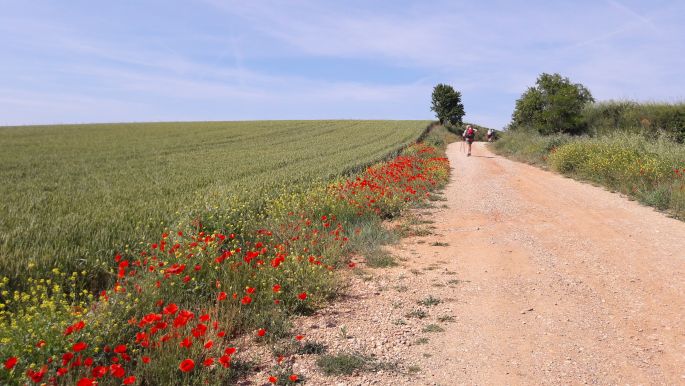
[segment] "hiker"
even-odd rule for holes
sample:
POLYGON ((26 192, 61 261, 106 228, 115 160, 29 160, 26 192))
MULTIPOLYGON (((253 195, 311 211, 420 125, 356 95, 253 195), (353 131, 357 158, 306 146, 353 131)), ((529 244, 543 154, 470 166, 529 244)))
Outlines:
POLYGON ((463 135, 463 139, 468 145, 468 151, 467 156, 471 156, 471 149, 473 141, 474 141, 477 130, 470 125, 467 125, 465 130, 464 131, 463 135))
POLYGON ((494 130, 490 128, 487 132, 487 138, 488 142, 492 142, 494 139, 494 130))

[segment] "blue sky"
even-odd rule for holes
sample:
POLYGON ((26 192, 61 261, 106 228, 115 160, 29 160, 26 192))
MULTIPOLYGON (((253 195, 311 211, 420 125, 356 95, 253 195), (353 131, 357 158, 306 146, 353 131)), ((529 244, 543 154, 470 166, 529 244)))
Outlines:
POLYGON ((685 100, 685 1, 676 0, 633 1, 619 0, 595 1, 326 1, 122 0, 20 1, 0 0, 0 125, 140 121, 294 119, 431 119, 430 96, 434 84, 446 82, 462 92, 468 121, 499 128, 508 124, 515 101, 542 72, 558 72, 589 88, 597 100, 618 99, 677 102, 685 100))

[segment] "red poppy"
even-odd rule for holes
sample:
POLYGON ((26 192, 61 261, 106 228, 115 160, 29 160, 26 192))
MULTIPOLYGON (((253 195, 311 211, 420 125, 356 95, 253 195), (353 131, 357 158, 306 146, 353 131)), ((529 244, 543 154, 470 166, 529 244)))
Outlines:
POLYGON ((77 382, 77 386, 91 386, 96 385, 95 381, 91 379, 87 378, 82 378, 77 382))
POLYGON ((143 363, 147 364, 150 363, 150 357, 146 356, 143 356, 142 359, 143 363))
POLYGON ((64 375, 68 372, 68 369, 63 367, 61 367, 57 369, 56 374, 59 378, 60 377, 64 375))
POLYGON ((86 343, 82 342, 78 342, 72 346, 72 350, 75 352, 79 352, 87 348, 88 346, 86 343))
POLYGON ((224 368, 226 368, 230 367, 230 356, 228 355, 223 355, 223 356, 219 358, 219 361, 224 368))
POLYGON ((277 293, 281 291, 282 286, 278 284, 274 284, 273 287, 273 292, 277 293))
POLYGON ((210 320, 210 316, 208 314, 204 314, 200 316, 199 319, 202 322, 206 322, 210 320))
POLYGON ((247 287, 246 289, 246 293, 249 294, 253 294, 255 292, 255 288, 251 287, 247 287))
POLYGON ((4 364, 5 368, 5 369, 10 370, 16 365, 18 361, 17 357, 11 357, 7 359, 4 364))
POLYGON ((225 349, 224 354, 229 356, 235 353, 236 352, 236 348, 232 347, 229 347, 225 349))
POLYGON ((211 340, 207 341, 204 345, 205 350, 206 349, 210 349, 213 345, 213 341, 211 340))
POLYGON ((34 383, 38 383, 41 382, 44 376, 47 371, 47 366, 43 366, 40 371, 36 371, 31 369, 27 370, 26 374, 34 383))
POLYGON ((195 364, 194 360, 190 359, 184 359, 179 365, 179 370, 183 372, 188 372, 193 370, 195 366, 195 364))
POLYGON ((94 368, 93 368, 91 372, 92 376, 96 378, 100 378, 106 375, 108 371, 108 368, 104 366, 98 366, 94 368))
POLYGON ((296 337, 295 335, 295 339, 298 341, 300 341, 305 337, 302 335, 298 335, 296 337))
POLYGON ((266 330, 262 328, 260 328, 257 333, 258 336, 262 337, 266 334, 266 330))
POLYGON ((207 326, 201 323, 199 323, 196 327, 192 329, 192 335, 196 338, 200 338, 198 337, 204 336, 207 330, 207 326))
POLYGON ((289 376, 290 381, 295 382, 298 380, 298 375, 294 374, 293 374, 289 376))
POLYGON ((119 353, 117 354, 125 353, 127 349, 126 345, 121 344, 121 345, 116 346, 114 350, 113 349, 114 353, 119 353))
POLYGON ((226 292, 220 292, 217 297, 217 300, 220 301, 224 300, 228 297, 227 296, 226 292))
POLYGON ((276 384, 278 380, 278 378, 274 376, 270 376, 269 378, 269 382, 273 384, 276 384))
POLYGON ((176 304, 172 303, 171 303, 164 307, 163 312, 165 314, 174 314, 178 311, 178 307, 176 304))
POLYGON ((244 305, 247 305, 251 303, 252 302, 252 298, 246 295, 241 299, 241 303, 244 305))
POLYGON ((305 300, 307 297, 307 293, 305 292, 301 292, 303 293, 298 294, 298 299, 303 300, 305 300))
POLYGON ((36 345, 37 348, 41 348, 45 346, 46 344, 47 343, 43 340, 40 340, 36 345))
POLYGON ((184 340, 179 343, 179 346, 187 348, 190 348, 192 345, 192 340, 188 338, 185 338, 184 340))
POLYGON ((206 358, 203 362, 203 366, 207 367, 211 366, 214 362, 214 358, 210 357, 211 358, 206 358))
POLYGON ((110 371, 113 377, 118 378, 123 378, 125 375, 125 371, 122 365, 118 364, 115 363, 110 366, 110 371))
POLYGON ((134 376, 129 376, 123 380, 123 384, 126 385, 130 385, 135 383, 136 381, 136 377, 134 376))

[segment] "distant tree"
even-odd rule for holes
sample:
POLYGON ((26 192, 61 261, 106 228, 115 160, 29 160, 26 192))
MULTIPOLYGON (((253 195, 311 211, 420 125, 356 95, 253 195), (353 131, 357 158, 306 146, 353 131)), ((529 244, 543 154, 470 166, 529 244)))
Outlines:
POLYGON ((536 130, 542 134, 562 133, 577 134, 583 132, 586 126, 582 115, 582 111, 585 105, 594 101, 590 91, 581 84, 572 84, 569 79, 556 73, 552 75, 544 73, 538 77, 535 87, 531 87, 517 100, 510 127, 514 129, 528 127, 536 130))
POLYGON ((434 87, 432 95, 432 101, 431 110, 434 111, 441 124, 449 122, 453 125, 461 125, 464 114, 464 107, 461 101, 461 93, 457 91, 451 86, 444 84, 439 84, 434 87))

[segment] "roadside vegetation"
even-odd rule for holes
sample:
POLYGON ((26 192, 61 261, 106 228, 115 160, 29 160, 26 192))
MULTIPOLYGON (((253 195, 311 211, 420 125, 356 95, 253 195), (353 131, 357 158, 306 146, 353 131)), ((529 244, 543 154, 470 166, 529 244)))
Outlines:
MULTIPOLYGON (((251 368, 253 354, 245 348, 254 342, 273 345, 290 340, 305 348, 308 341, 303 331, 293 331, 288 318, 295 314, 307 314, 327 303, 339 291, 335 270, 355 268, 348 258, 352 252, 375 250, 377 241, 390 240, 381 221, 400 215, 404 209, 422 201, 447 182, 450 169, 443 150, 450 133, 438 126, 419 144, 407 146, 397 156, 353 174, 299 184, 297 189, 281 191, 255 207, 227 206, 241 201, 229 201, 221 207, 204 206, 195 216, 182 216, 178 223, 109 256, 111 284, 94 292, 86 288, 93 276, 86 268, 72 273, 57 268, 21 278, 27 281, 18 287, 8 276, 0 281, 0 317, 0 379, 3 384, 45 383, 91 385, 150 384, 226 384, 239 378, 251 368)), ((303 380, 282 361, 282 352, 274 355, 274 368, 265 383, 293 384, 303 380)), ((408 138, 417 136, 421 129, 413 128, 408 138)), ((309 147, 304 156, 317 150, 309 147)), ((407 140, 395 145, 403 147, 407 140)))
POLYGON ((685 218, 685 104, 638 103, 625 101, 614 101, 595 103, 587 89, 557 75, 542 74, 536 85, 523 94, 517 103, 510 127, 492 147, 497 152, 521 161, 542 166, 572 177, 597 183, 630 196, 645 204, 667 211, 679 219, 685 218))

